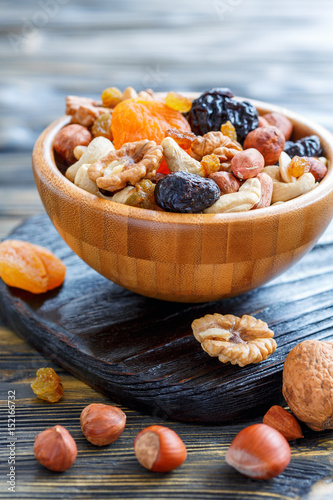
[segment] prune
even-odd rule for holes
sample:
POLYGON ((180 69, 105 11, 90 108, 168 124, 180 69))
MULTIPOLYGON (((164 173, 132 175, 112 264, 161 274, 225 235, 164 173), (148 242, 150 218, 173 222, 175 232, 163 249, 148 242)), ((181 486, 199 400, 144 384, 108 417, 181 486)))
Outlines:
POLYGON ((237 135, 238 141, 242 143, 249 132, 258 127, 258 113, 255 107, 248 102, 244 101, 243 102, 232 99, 233 95, 228 89, 214 89, 204 93, 197 99, 193 101, 191 110, 187 116, 189 122, 192 130, 197 135, 203 135, 210 131, 220 131, 221 125, 229 121, 235 127, 237 135))
POLYGON ((182 171, 178 171, 170 174, 159 181, 156 186, 155 191, 155 199, 158 206, 165 210, 170 212, 189 213, 198 213, 211 206, 220 196, 220 190, 217 184, 212 180, 207 178, 203 178, 197 175, 182 171))
POLYGON ((313 157, 317 157, 322 154, 322 150, 319 137, 315 135, 311 135, 303 138, 295 142, 290 141, 286 141, 284 151, 291 157, 298 156, 302 157, 304 156, 313 157))

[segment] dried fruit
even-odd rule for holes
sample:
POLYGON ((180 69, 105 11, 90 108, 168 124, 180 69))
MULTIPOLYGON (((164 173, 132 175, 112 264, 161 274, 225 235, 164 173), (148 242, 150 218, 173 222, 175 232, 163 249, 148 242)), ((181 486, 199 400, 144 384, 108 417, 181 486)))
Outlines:
POLYGON ((194 133, 181 131, 173 128, 166 131, 165 136, 166 137, 171 137, 181 148, 185 150, 189 150, 190 149, 193 142, 196 138, 197 137, 193 134, 194 133))
POLYGON ((284 150, 290 157, 297 156, 319 157, 322 153, 322 150, 319 137, 315 135, 304 137, 296 142, 288 141, 285 144, 284 150))
POLYGON ((271 126, 267 127, 261 127, 256 129, 249 133, 245 140, 244 145, 244 149, 248 149, 253 148, 258 150, 263 156, 265 160, 265 165, 272 165, 276 163, 279 159, 280 155, 284 148, 285 143, 285 139, 283 134, 278 128, 271 126))
POLYGON ((242 474, 254 479, 270 479, 277 476, 283 472, 290 463, 291 455, 290 447, 287 441, 278 431, 267 425, 263 424, 256 424, 245 428, 234 438, 226 455, 226 462, 242 474))
POLYGON ((238 153, 232 158, 231 163, 231 169, 233 174, 240 180, 244 180, 255 177, 261 172, 265 165, 265 160, 262 154, 257 150, 253 148, 248 149, 238 153))
POLYGON ((300 426, 296 418, 283 408, 277 405, 274 405, 267 411, 263 418, 263 423, 270 426, 274 428, 278 431, 284 436, 287 441, 291 441, 303 437, 302 431, 300 426))
POLYGON ((146 428, 137 435, 134 442, 134 451, 137 458, 141 465, 147 469, 154 472, 168 472, 177 468, 185 461, 187 454, 185 445, 179 436, 172 430, 166 427, 157 425, 153 425, 146 428))
POLYGON ((104 446, 113 443, 120 437, 124 430, 126 423, 126 415, 120 408, 103 404, 90 404, 81 411, 80 421, 81 429, 88 441, 97 446, 104 446))
POLYGON ((294 156, 291 160, 288 167, 288 172, 292 177, 297 178, 310 171, 310 162, 306 159, 298 156, 294 156))
POLYGON ((293 125, 291 121, 285 116, 280 113, 274 112, 263 115, 263 117, 268 123, 267 125, 275 126, 276 127, 282 132, 285 137, 285 139, 287 142, 290 138, 292 134, 293 130, 293 125))
POLYGON ((101 99, 104 107, 114 108, 114 107, 122 101, 122 96, 123 94, 118 88, 114 87, 109 87, 104 90, 101 95, 101 99))
POLYGON ((87 146, 91 142, 92 138, 91 134, 87 128, 81 125, 77 124, 71 124, 64 127, 59 131, 55 137, 54 141, 53 146, 57 154, 69 165, 75 162, 76 160, 73 152, 75 147, 79 145, 87 146))
POLYGON ((242 367, 251 363, 257 363, 268 358, 276 349, 276 341, 272 338, 275 334, 268 327, 267 323, 248 315, 244 315, 240 318, 233 315, 222 315, 216 313, 212 315, 207 315, 201 318, 194 320, 191 326, 195 337, 201 344, 203 349, 211 356, 218 356, 219 360, 224 363, 229 361, 233 364, 237 364, 242 367))
POLYGON ((188 120, 191 126, 192 131, 197 135, 203 135, 210 131, 220 131, 222 124, 230 121, 234 126, 236 130, 238 141, 242 143, 250 131, 258 127, 258 113, 255 107, 248 102, 244 101, 243 102, 232 99, 233 95, 229 89, 213 89, 204 93, 197 99, 193 101, 191 110, 188 115, 188 120))
POLYGON ((332 389, 333 379, 333 341, 306 340, 295 346, 288 354, 285 361, 283 371, 283 395, 288 405, 295 416, 313 430, 318 431, 326 429, 333 429, 333 393, 332 389))
POLYGON ((56 373, 53 368, 40 368, 36 374, 37 378, 31 383, 31 388, 38 398, 52 403, 59 401, 63 395, 63 386, 60 377, 56 373))
POLYGON ((106 138, 110 140, 112 140, 111 128, 111 114, 109 113, 104 113, 104 114, 97 118, 94 122, 91 129, 92 134, 95 138, 101 136, 106 138))
POLYGON ((163 209, 170 212, 191 213, 197 213, 202 211, 212 205, 220 196, 220 190, 216 183, 211 179, 203 178, 195 174, 183 171, 179 171, 170 174, 159 181, 156 186, 155 191, 155 197, 157 205, 163 209))
POLYGON ((61 285, 65 278, 66 266, 53 253, 42 247, 24 241, 14 240, 6 240, 0 244, 0 276, 7 285, 19 288, 34 293, 43 293, 56 287, 61 285))
POLYGON ((131 192, 125 203, 127 205, 145 209, 155 210, 159 208, 156 203, 154 194, 155 186, 149 179, 144 179, 135 185, 135 191, 131 192))
POLYGON ((163 103, 158 101, 146 101, 138 99, 124 101, 117 105, 113 112, 111 120, 111 129, 114 140, 115 149, 119 149, 124 143, 139 141, 145 139, 153 141, 160 145, 165 135, 165 132, 171 128, 175 128, 185 132, 191 132, 190 126, 181 113, 170 108, 163 103))
POLYGON ((227 122, 221 125, 221 129, 220 129, 223 135, 228 137, 233 141, 237 141, 237 135, 236 130, 233 124, 228 120, 227 122))
POLYGON ((70 468, 75 461, 77 454, 77 447, 73 438, 67 430, 67 429, 60 425, 55 426, 45 430, 37 435, 34 444, 34 450, 35 456, 39 463, 48 469, 57 472, 61 472, 70 468))
POLYGON ((181 113, 185 113, 189 112, 192 106, 192 101, 186 97, 172 91, 167 94, 165 102, 167 106, 174 110, 178 111, 181 113))
POLYGON ((207 155, 203 157, 200 163, 204 174, 202 174, 206 177, 211 176, 209 175, 213 173, 219 171, 221 165, 219 159, 215 154, 210 154, 212 155, 207 155))

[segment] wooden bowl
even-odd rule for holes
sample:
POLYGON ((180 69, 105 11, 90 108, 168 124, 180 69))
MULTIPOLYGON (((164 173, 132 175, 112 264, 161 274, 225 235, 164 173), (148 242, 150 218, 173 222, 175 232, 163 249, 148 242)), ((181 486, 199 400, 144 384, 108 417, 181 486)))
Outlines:
POLYGON ((329 161, 328 173, 316 188, 308 193, 283 204, 247 212, 224 214, 180 214, 146 210, 128 206, 97 197, 75 186, 59 171, 55 163, 52 145, 56 133, 69 121, 69 117, 63 117, 50 125, 38 139, 33 152, 33 170, 38 191, 48 214, 59 233, 72 250, 90 266, 107 278, 125 288, 146 296, 170 301, 185 302, 204 302, 235 296, 256 288, 283 272, 296 262, 313 247, 331 220, 333 213, 333 146, 332 135, 320 126, 284 109, 258 101, 250 101, 256 106, 260 114, 275 111, 285 114, 294 124, 293 140, 314 133, 320 137, 324 152, 329 161))

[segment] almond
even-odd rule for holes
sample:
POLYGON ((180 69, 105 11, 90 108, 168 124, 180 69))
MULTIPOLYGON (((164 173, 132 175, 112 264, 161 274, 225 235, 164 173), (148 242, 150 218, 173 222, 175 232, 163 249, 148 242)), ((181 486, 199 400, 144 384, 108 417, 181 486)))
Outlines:
POLYGON ((274 428, 278 431, 289 441, 303 437, 302 431, 300 426, 296 418, 283 408, 277 405, 273 405, 266 413, 263 418, 263 423, 270 426, 274 428))

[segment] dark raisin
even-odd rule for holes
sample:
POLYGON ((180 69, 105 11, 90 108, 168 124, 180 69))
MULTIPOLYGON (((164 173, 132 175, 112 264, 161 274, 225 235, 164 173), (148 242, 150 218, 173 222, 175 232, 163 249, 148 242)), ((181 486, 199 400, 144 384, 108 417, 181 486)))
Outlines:
POLYGON ((322 154, 322 150, 319 137, 315 135, 311 135, 303 138, 295 142, 290 141, 286 141, 284 151, 291 157, 298 156, 302 157, 304 156, 313 157, 317 157, 322 154))
POLYGON ((170 212, 189 213, 198 213, 211 206, 220 196, 220 190, 217 184, 212 180, 208 178, 203 178, 195 174, 179 171, 168 175, 158 182, 155 189, 155 199, 158 206, 165 210, 170 212))
POLYGON ((256 109, 253 105, 246 101, 242 102, 232 99, 232 93, 226 89, 213 89, 210 91, 206 92, 193 102, 191 110, 187 116, 189 122, 192 130, 197 135, 203 135, 210 131, 219 131, 222 124, 230 121, 236 130, 237 136, 237 140, 242 143, 249 132, 258 127, 258 113, 256 109))

